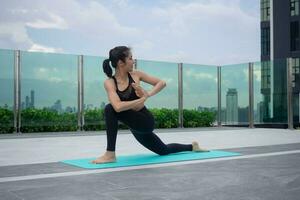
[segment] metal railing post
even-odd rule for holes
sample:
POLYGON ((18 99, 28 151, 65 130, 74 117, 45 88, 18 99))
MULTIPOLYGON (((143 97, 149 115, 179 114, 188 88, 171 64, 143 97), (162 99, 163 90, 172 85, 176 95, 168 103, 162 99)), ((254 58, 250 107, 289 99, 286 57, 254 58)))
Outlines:
POLYGON ((292 58, 287 58, 287 103, 288 125, 288 129, 294 129, 293 124, 293 91, 292 74, 292 58))
POLYGON ((78 131, 83 131, 84 121, 84 101, 83 80, 83 55, 79 55, 78 58, 78 131))
POLYGON ((248 114, 249 128, 254 128, 254 117, 253 119, 254 113, 254 98, 253 81, 253 63, 250 62, 248 67, 249 69, 249 103, 248 114))
POLYGON ((21 130, 21 119, 20 100, 21 96, 20 79, 20 50, 15 50, 14 53, 14 133, 21 133, 20 128, 21 130))
POLYGON ((178 65, 178 118, 179 116, 178 121, 178 126, 181 128, 183 128, 183 88, 182 73, 182 69, 183 65, 184 64, 180 63, 178 65))
POLYGON ((217 123, 220 128, 221 124, 221 66, 218 66, 217 69, 217 89, 218 87, 217 91, 218 95, 217 94, 218 98, 218 106, 217 119, 217 123))

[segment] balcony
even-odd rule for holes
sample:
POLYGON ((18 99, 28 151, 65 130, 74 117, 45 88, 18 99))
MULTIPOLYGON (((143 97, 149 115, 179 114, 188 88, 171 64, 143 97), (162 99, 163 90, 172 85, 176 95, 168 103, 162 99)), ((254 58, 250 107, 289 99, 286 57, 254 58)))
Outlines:
MULTIPOLYGON (((136 68, 167 81, 167 87, 145 105, 154 112, 167 113, 154 132, 166 143, 176 142, 188 144, 196 139, 206 149, 238 152, 242 156, 209 159, 107 169, 87 170, 64 164, 62 160, 69 159, 90 158, 98 156, 106 149, 106 134, 101 110, 108 101, 102 84, 105 78, 102 68, 103 57, 54 54, 8 50, 0 50, 0 104, 1 108, 0 161, 0 199, 166 199, 297 199, 299 195, 299 175, 300 131, 293 128, 299 126, 299 72, 290 59, 267 62, 254 62, 222 66, 212 66, 193 64, 137 60, 136 68), (204 113, 211 113, 213 117, 207 125, 198 123, 204 113), (290 129, 258 128, 257 127, 286 127, 290 129)), ((137 142, 129 131, 125 127, 118 132, 117 149, 117 156, 151 153, 137 142)))
MULTIPOLYGON (((299 86, 300 82, 299 63, 294 63, 292 59, 286 59, 263 62, 254 62, 220 66, 141 60, 137 59, 135 68, 141 70, 166 81, 167 87, 153 98, 150 98, 146 105, 154 113, 165 109, 164 116, 171 116, 165 113, 172 113, 172 117, 168 119, 163 118, 164 124, 160 123, 156 128, 181 128, 209 126, 277 127, 286 128, 294 128, 299 127, 299 86), (208 121, 200 123, 201 115, 208 116, 208 121), (189 116, 200 116, 196 120, 189 116)), ((102 70, 102 63, 105 57, 46 53, 0 49, 0 56, 0 110, 0 133, 52 132, 67 131, 94 131, 104 130, 103 111, 104 106, 108 103, 103 83, 106 78, 102 70)), ((149 85, 142 84, 145 89, 150 89, 149 85)))

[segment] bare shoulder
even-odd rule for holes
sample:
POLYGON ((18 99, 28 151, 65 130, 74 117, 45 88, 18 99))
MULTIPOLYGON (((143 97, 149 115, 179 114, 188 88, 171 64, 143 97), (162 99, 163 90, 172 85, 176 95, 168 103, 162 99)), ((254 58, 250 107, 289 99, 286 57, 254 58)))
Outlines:
POLYGON ((104 81, 104 86, 106 90, 111 90, 111 89, 115 90, 115 84, 112 78, 109 78, 104 81))
POLYGON ((132 75, 139 76, 140 76, 145 73, 139 70, 135 70, 129 73, 132 75))
POLYGON ((139 83, 139 82, 141 79, 141 72, 137 70, 133 70, 135 71, 129 72, 131 76, 134 80, 134 81, 139 83))

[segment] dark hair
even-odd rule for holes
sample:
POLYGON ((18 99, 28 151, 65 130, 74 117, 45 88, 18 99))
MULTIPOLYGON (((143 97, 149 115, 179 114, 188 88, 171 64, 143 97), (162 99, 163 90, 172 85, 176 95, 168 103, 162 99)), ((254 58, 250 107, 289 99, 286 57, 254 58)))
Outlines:
POLYGON ((124 62, 125 62, 126 57, 128 57, 130 52, 130 48, 125 46, 117 46, 109 51, 109 59, 105 59, 103 62, 103 70, 106 75, 111 78, 112 76, 112 69, 111 66, 116 69, 118 61, 120 60, 124 62), (110 64, 111 62, 111 65, 110 64))

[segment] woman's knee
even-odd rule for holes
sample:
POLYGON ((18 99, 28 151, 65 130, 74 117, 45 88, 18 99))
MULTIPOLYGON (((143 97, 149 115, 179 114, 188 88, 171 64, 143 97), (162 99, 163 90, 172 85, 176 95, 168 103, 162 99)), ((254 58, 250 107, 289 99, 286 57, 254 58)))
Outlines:
POLYGON ((107 104, 104 109, 104 117, 106 118, 110 118, 110 116, 112 116, 116 113, 112 105, 111 104, 107 104))
POLYGON ((115 111, 112 105, 110 103, 106 105, 104 109, 105 113, 111 112, 115 112, 115 111))

